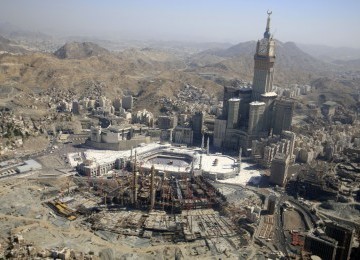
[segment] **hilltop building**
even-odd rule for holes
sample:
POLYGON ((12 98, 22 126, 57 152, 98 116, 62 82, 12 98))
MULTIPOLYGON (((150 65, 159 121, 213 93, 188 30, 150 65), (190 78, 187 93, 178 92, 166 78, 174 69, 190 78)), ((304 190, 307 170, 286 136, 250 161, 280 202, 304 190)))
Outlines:
POLYGON ((252 87, 244 86, 237 87, 231 86, 225 86, 224 91, 222 115, 215 120, 214 127, 214 147, 237 150, 241 147, 246 151, 251 148, 252 141, 261 138, 265 138, 272 134, 281 134, 283 130, 290 130, 294 107, 294 102, 289 99, 279 99, 273 88, 274 70, 274 66, 276 57, 275 52, 275 42, 270 32, 270 12, 268 12, 267 24, 263 39, 257 41, 256 51, 254 57, 254 74, 252 87))
POLYGON ((76 100, 75 99, 72 103, 72 113, 77 115, 80 114, 80 105, 78 101, 76 100))
POLYGON ((131 110, 133 107, 133 98, 130 94, 129 96, 126 96, 122 97, 122 108, 124 108, 126 110, 131 110))

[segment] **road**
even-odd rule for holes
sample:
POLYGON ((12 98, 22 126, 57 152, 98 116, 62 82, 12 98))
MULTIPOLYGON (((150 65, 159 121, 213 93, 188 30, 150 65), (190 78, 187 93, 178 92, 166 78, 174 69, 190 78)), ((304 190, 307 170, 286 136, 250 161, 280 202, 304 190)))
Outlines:
POLYGON ((288 255, 288 251, 286 247, 286 238, 283 230, 282 213, 282 206, 281 206, 286 200, 286 199, 282 194, 279 198, 278 196, 277 202, 275 207, 274 222, 274 227, 275 227, 274 231, 274 235, 273 242, 284 255, 288 255))
MULTIPOLYGON (((13 164, 1 170, 3 172, 9 169, 14 169, 18 166, 22 164, 26 160, 33 159, 40 162, 40 164, 42 160, 43 170, 46 169, 52 170, 58 167, 70 167, 67 163, 67 154, 73 152, 77 152, 87 150, 84 148, 77 147, 75 146, 83 144, 88 137, 88 135, 86 134, 81 135, 69 135, 69 142, 65 143, 61 143, 57 142, 55 138, 51 136, 48 146, 44 150, 30 154, 25 155, 16 157, 19 163, 13 164), (44 162, 48 162, 49 165, 44 165, 44 162), (50 163, 54 160, 54 164, 50 163)), ((4 175, 0 176, 0 179, 5 179, 23 177, 33 173, 34 172, 27 172, 22 174, 14 173, 15 174, 4 175)))

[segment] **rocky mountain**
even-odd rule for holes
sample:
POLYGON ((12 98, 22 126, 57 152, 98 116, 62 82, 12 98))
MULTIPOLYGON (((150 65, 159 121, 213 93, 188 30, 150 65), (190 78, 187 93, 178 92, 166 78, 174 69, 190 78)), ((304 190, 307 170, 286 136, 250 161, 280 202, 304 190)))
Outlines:
POLYGON ((83 59, 88 58, 93 56, 97 56, 106 55, 110 53, 107 49, 103 48, 96 44, 91 42, 69 42, 71 43, 67 43, 60 48, 56 51, 55 50, 54 55, 60 59, 83 59))
POLYGON ((27 51, 26 49, 20 46, 16 43, 8 39, 3 37, 0 34, 0 52, 6 52, 16 54, 22 53, 26 53, 27 51))
POLYGON ((338 47, 334 47, 322 45, 304 44, 297 44, 300 49, 309 54, 315 57, 324 61, 328 61, 330 62, 338 60, 349 60, 360 59, 360 48, 338 47))
POLYGON ((355 109, 360 106, 357 100, 357 95, 355 94, 359 88, 360 84, 360 78, 355 79, 349 78, 341 78, 337 79, 327 77, 324 77, 313 80, 311 84, 315 89, 307 96, 307 101, 317 101, 321 98, 324 101, 334 101, 346 107, 351 107, 355 109))
POLYGON ((360 70, 360 57, 359 59, 345 60, 334 60, 333 63, 347 68, 356 70, 360 70))
POLYGON ((51 40, 54 39, 50 36, 44 33, 36 31, 26 30, 22 28, 20 28, 8 22, 0 21, 0 34, 12 40, 17 41, 21 41, 25 39, 28 41, 38 41, 51 40))
POLYGON ((237 44, 232 46, 225 49, 213 49, 207 50, 199 54, 208 54, 222 57, 231 58, 236 57, 251 56, 254 52, 256 45, 256 41, 248 41, 246 42, 239 43, 237 44))
MULTIPOLYGON (((213 73, 229 77, 239 78, 247 80, 251 80, 253 71, 253 59, 256 47, 256 41, 251 41, 240 43, 229 48, 225 49, 218 49, 208 50, 194 55, 188 60, 192 70, 201 73, 213 73)), ((311 81, 312 77, 324 76, 333 71, 338 69, 339 66, 319 60, 301 50, 295 43, 291 42, 284 43, 280 41, 276 41, 276 60, 275 67, 276 71, 275 78, 275 83, 279 84, 311 81)))
MULTIPOLYGON (((202 88, 208 93, 221 97, 223 89, 223 84, 234 79, 252 80, 253 72, 253 58, 256 42, 249 42, 238 44, 229 48, 219 49, 213 49, 195 54, 191 54, 187 51, 157 49, 149 47, 139 48, 129 48, 120 52, 111 52, 93 43, 87 42, 83 43, 70 43, 66 44, 53 54, 41 52, 31 52, 21 55, 0 54, 0 85, 11 86, 19 92, 34 93, 45 93, 51 89, 55 89, 61 92, 72 91, 80 98, 85 96, 89 97, 100 94, 112 98, 117 95, 130 94, 136 96, 138 108, 145 108, 155 111, 162 97, 175 98, 180 89, 189 84, 202 88), (210 78, 202 74, 216 75, 210 78)), ((276 59, 275 85, 286 86, 290 83, 309 83, 325 74, 331 74, 334 69, 342 68, 343 66, 325 63, 303 52, 293 43, 276 42, 277 61, 276 59)), ((341 76, 341 82, 332 85, 332 77, 319 87, 329 98, 334 97, 325 93, 327 90, 326 86, 331 86, 331 93, 345 84, 341 76)), ((21 104, 27 100, 17 99, 11 105, 21 104)), ((349 82, 349 93, 354 88, 349 82)), ((3 44, 12 44, 5 39, 3 44)), ((317 99, 316 92, 313 99, 317 99)))
POLYGON ((10 44, 11 42, 9 39, 5 38, 0 35, 0 43, 3 44, 10 44))
POLYGON ((156 104, 160 97, 174 98, 178 92, 186 83, 201 87, 212 93, 221 93, 222 86, 198 76, 184 71, 185 67, 184 58, 169 52, 148 48, 142 49, 130 49, 117 53, 113 52, 106 55, 100 55, 92 56, 84 50, 74 53, 72 51, 63 56, 69 58, 59 58, 53 54, 36 52, 25 55, 0 55, 0 85, 11 85, 19 91, 29 93, 40 93, 45 92, 50 88, 54 88, 61 92, 74 91, 78 97, 89 96, 100 93, 110 98, 118 95, 131 94, 137 97, 139 108, 145 108, 156 111, 156 104))

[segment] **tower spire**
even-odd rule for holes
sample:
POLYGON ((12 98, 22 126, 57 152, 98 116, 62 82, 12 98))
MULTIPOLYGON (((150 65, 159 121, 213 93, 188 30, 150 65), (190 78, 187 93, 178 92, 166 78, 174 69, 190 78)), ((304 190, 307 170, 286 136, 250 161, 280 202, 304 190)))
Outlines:
POLYGON ((270 19, 271 21, 270 17, 272 13, 273 12, 268 10, 267 12, 268 16, 267 20, 266 31, 264 33, 264 38, 265 38, 269 39, 271 35, 270 32, 270 19))

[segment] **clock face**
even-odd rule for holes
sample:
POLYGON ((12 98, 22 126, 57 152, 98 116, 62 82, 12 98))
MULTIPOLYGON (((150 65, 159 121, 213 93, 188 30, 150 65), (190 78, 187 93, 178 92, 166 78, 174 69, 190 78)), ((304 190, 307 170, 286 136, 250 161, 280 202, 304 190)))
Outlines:
POLYGON ((262 39, 259 44, 258 54, 263 55, 267 55, 268 53, 268 46, 269 44, 267 40, 266 39, 262 39))
POLYGON ((259 47, 258 53, 261 55, 266 55, 268 50, 268 45, 266 44, 260 44, 259 47))

